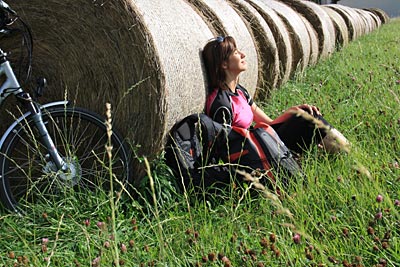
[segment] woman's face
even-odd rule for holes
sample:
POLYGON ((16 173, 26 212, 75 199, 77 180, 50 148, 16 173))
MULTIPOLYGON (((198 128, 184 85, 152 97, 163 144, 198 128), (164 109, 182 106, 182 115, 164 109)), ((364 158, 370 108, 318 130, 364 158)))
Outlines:
POLYGON ((237 75, 246 70, 247 68, 247 63, 245 59, 246 55, 238 49, 235 49, 234 51, 229 57, 226 64, 226 70, 232 73, 233 74, 237 75))

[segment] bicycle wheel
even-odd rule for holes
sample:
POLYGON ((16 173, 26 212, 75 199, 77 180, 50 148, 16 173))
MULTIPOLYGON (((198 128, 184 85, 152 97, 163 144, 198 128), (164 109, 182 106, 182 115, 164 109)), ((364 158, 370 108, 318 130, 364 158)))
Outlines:
POLYGON ((107 192, 111 189, 120 190, 130 179, 130 156, 129 149, 125 146, 122 138, 114 131, 109 139, 105 122, 99 115, 80 108, 58 107, 49 110, 43 110, 43 120, 56 147, 68 167, 68 171, 57 171, 54 164, 50 159, 44 146, 39 139, 34 123, 30 116, 16 125, 9 133, 0 151, 0 170, 1 174, 0 195, 5 207, 16 212, 26 213, 35 205, 56 205, 60 207, 66 203, 81 207, 88 205, 99 205, 90 201, 90 195, 95 199, 98 192, 107 192), (111 153, 107 153, 106 146, 111 141, 112 148, 111 153))

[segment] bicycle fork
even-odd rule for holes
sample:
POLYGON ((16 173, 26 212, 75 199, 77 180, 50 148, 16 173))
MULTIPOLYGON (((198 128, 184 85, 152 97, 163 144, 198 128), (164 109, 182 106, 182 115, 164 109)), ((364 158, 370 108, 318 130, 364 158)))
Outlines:
POLYGON ((38 104, 34 102, 29 94, 30 93, 22 92, 16 95, 19 102, 30 111, 33 121, 39 133, 40 138, 46 148, 49 155, 52 161, 56 165, 57 171, 61 170, 63 172, 67 171, 67 165, 63 159, 58 152, 52 139, 49 134, 42 117, 42 112, 38 104))

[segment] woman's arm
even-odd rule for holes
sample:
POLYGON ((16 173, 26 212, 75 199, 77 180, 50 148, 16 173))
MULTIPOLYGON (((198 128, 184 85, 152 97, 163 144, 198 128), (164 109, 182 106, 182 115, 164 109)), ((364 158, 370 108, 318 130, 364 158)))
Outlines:
POLYGON ((258 107, 253 101, 253 103, 251 106, 251 107, 253 114, 254 118, 253 119, 255 123, 263 123, 270 124, 273 120, 267 115, 266 115, 262 109, 258 108, 258 107))
POLYGON ((291 116, 294 115, 289 111, 298 110, 302 110, 312 115, 321 115, 321 114, 318 108, 314 106, 306 104, 298 105, 299 106, 294 106, 290 108, 278 117, 276 119, 272 120, 269 116, 264 113, 262 109, 258 108, 256 104, 254 102, 251 107, 252 107, 253 114, 254 118, 254 122, 257 124, 258 123, 275 124, 285 121, 291 116))

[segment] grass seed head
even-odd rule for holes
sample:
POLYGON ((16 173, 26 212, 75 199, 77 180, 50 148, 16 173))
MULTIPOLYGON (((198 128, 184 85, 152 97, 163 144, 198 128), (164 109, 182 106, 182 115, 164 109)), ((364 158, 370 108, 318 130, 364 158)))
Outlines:
POLYGON ((381 266, 386 266, 387 265, 387 261, 385 259, 381 258, 379 260, 379 264, 383 265, 381 266))
POLYGON ((331 256, 329 256, 328 259, 331 263, 338 264, 339 262, 335 257, 331 256))
POLYGON ((203 256, 202 258, 202 262, 205 263, 208 261, 208 257, 207 256, 203 256))
POLYGON ((125 244, 123 242, 121 245, 121 250, 124 254, 125 253, 127 252, 127 248, 125 244))
POLYGON ((271 243, 275 243, 276 241, 276 235, 273 233, 271 233, 269 237, 269 239, 271 243))
POLYGON ((352 267, 352 264, 347 261, 348 260, 343 260, 342 263, 344 267, 352 267))
POLYGON ((309 260, 313 260, 314 258, 314 256, 309 252, 307 253, 306 254, 306 258, 309 260))
POLYGON ((379 212, 375 214, 375 219, 378 220, 382 219, 383 215, 382 212, 379 212))
POLYGON ((389 249, 390 246, 388 242, 382 242, 382 248, 385 250, 389 249))
POLYGON ((293 237, 293 242, 296 244, 300 244, 301 240, 301 238, 300 234, 296 233, 293 237))
POLYGON ((260 244, 263 248, 267 248, 269 245, 269 241, 264 237, 263 237, 260 242, 260 244))
POLYGON ((209 253, 208 256, 208 260, 211 261, 216 261, 217 258, 215 253, 211 252, 213 253, 209 253))
POLYGON ((349 236, 349 232, 348 228, 344 228, 343 227, 342 232, 345 237, 348 237, 349 236))
POLYGON ((375 231, 374 228, 373 229, 370 225, 367 230, 368 234, 370 235, 374 235, 375 231))

